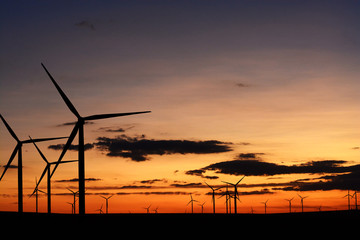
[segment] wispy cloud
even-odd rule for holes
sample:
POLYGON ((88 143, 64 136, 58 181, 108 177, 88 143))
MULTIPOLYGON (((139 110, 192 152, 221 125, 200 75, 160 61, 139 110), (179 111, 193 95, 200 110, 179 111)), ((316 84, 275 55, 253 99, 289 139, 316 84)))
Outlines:
MULTIPOLYGON (((65 145, 66 144, 56 144, 54 145, 49 145, 48 147, 49 149, 58 150, 63 150, 63 149, 65 145)), ((89 143, 85 143, 87 144, 84 144, 84 150, 86 151, 91 149, 94 148, 94 144, 89 143)), ((75 145, 71 144, 68 149, 69 150, 74 151, 78 151, 78 145, 75 145)))

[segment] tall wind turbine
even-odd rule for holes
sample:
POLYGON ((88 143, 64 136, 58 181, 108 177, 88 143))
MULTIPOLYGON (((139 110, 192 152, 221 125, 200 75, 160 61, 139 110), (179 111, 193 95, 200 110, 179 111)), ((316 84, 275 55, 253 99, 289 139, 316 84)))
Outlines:
MULTIPOLYGON (((18 168, 17 166, 18 172, 18 212, 21 213, 23 212, 23 175, 22 170, 23 166, 22 161, 22 145, 27 143, 31 143, 31 140, 25 140, 23 141, 19 140, 19 139, 6 121, 0 113, 0 118, 1 118, 8 131, 13 138, 17 141, 17 144, 13 151, 7 164, 0 178, 0 182, 1 181, 12 162, 16 154, 18 155, 18 168)), ((52 140, 63 139, 68 137, 58 137, 56 138, 41 138, 33 139, 34 142, 39 142, 52 140)))
POLYGON ((105 197, 101 195, 99 196, 103 198, 106 200, 106 214, 108 214, 108 200, 114 195, 108 196, 110 197, 105 197))
POLYGON ((147 214, 149 214, 150 210, 151 204, 147 207, 145 207, 143 208, 147 210, 147 214))
POLYGON ((289 213, 291 213, 291 202, 294 198, 294 197, 290 199, 284 199, 289 202, 289 213))
POLYGON ((191 194, 190 192, 190 196, 191 200, 188 202, 187 206, 188 205, 191 203, 191 204, 192 214, 193 212, 193 202, 198 202, 198 201, 193 199, 191 194))
POLYGON ((213 208, 213 212, 215 215, 215 191, 220 189, 221 187, 215 189, 211 186, 205 182, 206 185, 210 188, 211 188, 212 192, 212 196, 213 208))
MULTIPOLYGON (((47 172, 47 197, 48 213, 51 213, 51 178, 50 169, 51 165, 57 164, 57 162, 49 162, 41 151, 31 137, 29 136, 30 139, 36 148, 42 158, 46 163, 46 166, 40 178, 41 180, 45 175, 47 172)), ((69 161, 64 161, 60 162, 61 164, 66 163, 75 162, 78 160, 71 160, 69 161)), ((33 195, 38 188, 38 185, 37 185, 33 193, 33 195)), ((39 181, 40 183, 40 180, 39 181)))
POLYGON ((74 127, 67 142, 64 147, 63 151, 60 156, 58 162, 55 166, 53 171, 51 175, 52 175, 60 162, 61 162, 62 158, 71 144, 75 137, 78 132, 78 165, 79 203, 79 214, 85 214, 85 165, 84 142, 84 127, 85 121, 90 120, 97 120, 116 117, 138 114, 148 113, 152 111, 133 112, 123 113, 103 114, 93 115, 85 117, 82 117, 68 98, 56 82, 44 65, 41 63, 42 66, 51 80, 54 85, 69 109, 77 118, 77 122, 74 127))
POLYGON ((301 195, 297 194, 300 198, 301 199, 302 213, 304 212, 303 207, 303 199, 307 198, 309 196, 302 197, 301 195))
POLYGON ((243 176, 237 183, 233 184, 234 183, 224 182, 223 180, 223 182, 228 184, 234 186, 234 213, 237 214, 237 203, 238 197, 237 199, 238 194, 237 189, 237 185, 243 180, 245 176, 243 176))

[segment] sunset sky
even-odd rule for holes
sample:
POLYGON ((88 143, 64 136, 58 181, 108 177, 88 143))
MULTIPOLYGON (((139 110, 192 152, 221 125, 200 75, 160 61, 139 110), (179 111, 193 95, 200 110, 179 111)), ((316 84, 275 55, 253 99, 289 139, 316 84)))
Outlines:
MULTIPOLYGON (((68 136, 76 119, 66 106, 40 64, 44 64, 82 116, 97 114, 152 110, 152 113, 88 122, 85 126, 86 209, 86 213, 95 213, 106 201, 99 196, 115 195, 109 200, 109 212, 142 213, 151 204, 151 213, 157 206, 160 212, 190 212, 190 194, 201 203, 205 202, 204 212, 212 212, 211 191, 204 182, 217 187, 226 185, 221 181, 236 182, 246 174, 239 186, 240 200, 237 212, 248 213, 253 209, 255 213, 264 213, 263 202, 269 199, 267 212, 288 212, 287 199, 293 198, 293 211, 301 211, 298 194, 309 197, 304 200, 305 211, 347 209, 346 190, 360 190, 360 13, 360 1, 268 1, 169 1, 44 1, 4 1, 0 2, 0 112, 20 139, 68 136)), ((77 163, 60 165, 52 179, 52 212, 71 213, 72 196, 66 188, 77 190, 77 163)), ((35 198, 28 198, 46 165, 31 143, 23 145, 24 211, 35 212, 35 198)), ((17 157, 0 183, 0 211, 17 211, 17 157)), ((1 173, 17 143, 0 121, 0 168, 1 173)), ((50 161, 57 161, 66 139, 37 144, 50 161)), ((66 153, 65 160, 77 159, 76 145, 66 153)), ((216 199, 217 212, 225 212, 225 198, 216 199)), ((46 195, 40 194, 39 210, 46 213, 46 195)), ((194 205, 194 212, 201 212, 201 206, 194 205)), ((45 178, 39 188, 46 190, 45 178)))

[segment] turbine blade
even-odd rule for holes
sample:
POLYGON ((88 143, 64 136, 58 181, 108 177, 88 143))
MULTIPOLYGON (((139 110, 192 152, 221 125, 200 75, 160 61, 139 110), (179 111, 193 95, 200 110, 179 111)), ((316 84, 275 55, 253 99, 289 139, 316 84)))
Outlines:
POLYGON ((235 186, 235 184, 224 181, 221 181, 224 183, 235 186))
POLYGON ((206 185, 214 191, 215 191, 214 188, 210 186, 206 181, 205 183, 206 185))
POLYGON ((20 142, 20 140, 19 140, 14 132, 3 117, 2 116, 0 113, 0 117, 5 125, 7 129, 13 138, 18 142, 20 142))
POLYGON ((9 168, 18 150, 20 146, 18 144, 14 149, 8 162, 7 165, 6 165, 4 170, 0 178, 0 182, 1 181, 8 168, 9 168))
POLYGON ((67 137, 55 137, 53 138, 37 138, 30 140, 31 139, 22 141, 20 142, 25 143, 39 142, 48 141, 62 139, 69 138, 67 137))
POLYGON ((56 165, 55 165, 51 174, 51 178, 52 177, 55 171, 65 154, 75 137, 77 133, 78 129, 78 123, 76 123, 68 139, 58 160, 56 165))
POLYGON ((59 93, 70 110, 77 118, 81 118, 80 114, 78 113, 76 109, 68 98, 59 86, 51 75, 46 68, 42 62, 41 64, 44 69, 55 86, 59 93))
POLYGON ((47 164, 49 163, 45 156, 44 155, 33 140, 32 139, 29 135, 29 137, 30 139, 39 153, 40 155, 47 164))
POLYGON ((139 114, 149 113, 152 111, 144 111, 140 112, 134 112, 122 113, 106 114, 93 115, 82 118, 85 120, 96 120, 110 118, 123 116, 139 114))
POLYGON ((234 185, 237 185, 243 180, 245 176, 244 176, 234 185))

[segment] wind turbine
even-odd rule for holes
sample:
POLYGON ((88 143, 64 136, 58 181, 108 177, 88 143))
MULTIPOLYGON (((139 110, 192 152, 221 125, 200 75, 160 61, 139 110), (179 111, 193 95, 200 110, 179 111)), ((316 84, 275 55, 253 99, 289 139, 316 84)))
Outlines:
POLYGON ((302 197, 301 195, 297 194, 301 199, 302 213, 304 212, 303 209, 303 199, 307 198, 309 196, 302 197))
POLYGON ((151 206, 151 204, 147 207, 145 207, 143 208, 147 210, 147 214, 149 214, 149 211, 151 210, 149 210, 151 206))
POLYGON ((76 203, 75 205, 76 199, 76 195, 77 195, 79 191, 74 192, 74 191, 69 188, 67 188, 73 195, 73 205, 72 203, 73 208, 73 212, 75 215, 76 211, 76 203))
POLYGON ((343 197, 343 198, 347 197, 348 199, 348 209, 349 211, 351 207, 350 206, 350 197, 352 197, 352 194, 351 196, 349 191, 348 189, 348 194, 343 197))
POLYGON ((226 214, 228 214, 230 209, 230 213, 231 215, 231 203, 230 198, 231 200, 230 194, 228 190, 228 183, 226 186, 226 190, 218 199, 224 196, 226 197, 226 202, 225 200, 226 208, 226 214))
POLYGON ((228 184, 234 186, 234 213, 237 214, 237 198, 238 200, 237 196, 238 194, 237 189, 237 185, 243 180, 245 176, 244 176, 235 184, 227 182, 224 182, 223 180, 223 182, 228 184))
POLYGON ((294 198, 294 197, 290 199, 284 199, 289 202, 289 213, 291 213, 291 202, 294 198))
POLYGON ((267 214, 267 210, 266 212, 267 208, 267 203, 269 199, 268 198, 265 202, 261 202, 263 205, 264 203, 265 214, 267 214))
POLYGON ((221 187, 215 189, 211 186, 205 182, 206 185, 210 188, 211 188, 212 192, 212 196, 213 208, 213 212, 215 215, 215 191, 220 189, 221 187))
MULTIPOLYGON (((51 213, 51 178, 50 169, 51 165, 56 164, 58 163, 56 162, 49 162, 41 151, 31 137, 29 136, 30 139, 36 148, 42 158, 46 163, 46 167, 45 167, 40 179, 42 179, 45 175, 47 171, 47 189, 48 209, 48 213, 51 213)), ((78 160, 71 160, 67 161, 62 161, 61 164, 66 163, 75 162, 78 160)), ((33 193, 34 194, 36 189, 38 188, 38 185, 37 185, 33 193)), ((38 184, 40 181, 39 179, 39 181, 38 184)))
MULTIPOLYGON (((35 178, 35 186, 36 186, 34 191, 35 191, 36 206, 36 213, 38 213, 38 192, 41 192, 45 194, 47 193, 43 191, 39 189, 38 190, 37 183, 37 178, 35 178)), ((29 198, 33 197, 32 196, 31 194, 29 198)))
POLYGON ((153 210, 156 215, 158 212, 159 207, 157 207, 153 210))
MULTIPOLYGON (((0 113, 0 118, 1 118, 8 131, 13 138, 17 141, 17 144, 13 151, 7 164, 0 178, 0 182, 1 181, 12 162, 16 154, 18 155, 18 168, 17 166, 18 172, 18 212, 21 213, 23 212, 23 174, 22 170, 23 166, 22 161, 22 145, 27 143, 31 143, 31 140, 25 140, 23 141, 19 140, 19 139, 6 121, 0 113)), ((55 138, 41 138, 33 139, 34 142, 39 142, 52 140, 63 139, 68 137, 57 137, 55 138)))
POLYGON ((68 98, 56 82, 44 65, 45 64, 40 63, 44 69, 59 93, 67 106, 72 113, 77 117, 77 121, 63 150, 59 158, 58 162, 55 166, 51 175, 53 174, 58 165, 61 161, 64 155, 73 141, 78 132, 78 165, 79 203, 79 214, 84 215, 85 213, 85 164, 84 141, 84 127, 85 121, 90 120, 97 120, 116 117, 138 114, 148 113, 152 111, 133 112, 123 113, 105 114, 101 114, 82 117, 68 98))
POLYGON ((357 197, 357 191, 355 190, 354 194, 351 196, 354 198, 355 202, 355 210, 358 210, 357 197))
POLYGON ((197 205, 201 206, 201 212, 203 215, 203 209, 204 205, 206 202, 201 203, 203 204, 199 204, 197 205))
POLYGON ((105 197, 101 195, 99 196, 103 198, 106 200, 106 214, 108 214, 108 200, 114 195, 108 196, 110 197, 105 197))
POLYGON ((188 202, 187 206, 188 205, 191 203, 191 204, 192 214, 193 212, 193 202, 198 202, 198 201, 193 199, 191 194, 190 192, 190 196, 191 200, 188 202))
POLYGON ((103 203, 100 208, 95 211, 99 211, 99 214, 103 214, 102 207, 103 209, 103 203))

